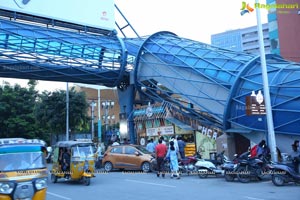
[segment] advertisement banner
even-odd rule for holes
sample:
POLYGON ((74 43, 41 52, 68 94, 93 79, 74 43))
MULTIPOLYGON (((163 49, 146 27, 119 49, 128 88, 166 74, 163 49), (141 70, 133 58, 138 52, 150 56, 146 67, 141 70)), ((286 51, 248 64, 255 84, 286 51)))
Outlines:
POLYGON ((161 126, 163 127, 151 128, 147 128, 146 131, 146 135, 149 136, 167 135, 173 135, 174 133, 174 127, 172 126, 161 126))
POLYGON ((43 17, 62 21, 76 24, 109 30, 115 29, 114 2, 114 0, 54 0, 0 0, 0 9, 19 12, 31 15, 43 17))

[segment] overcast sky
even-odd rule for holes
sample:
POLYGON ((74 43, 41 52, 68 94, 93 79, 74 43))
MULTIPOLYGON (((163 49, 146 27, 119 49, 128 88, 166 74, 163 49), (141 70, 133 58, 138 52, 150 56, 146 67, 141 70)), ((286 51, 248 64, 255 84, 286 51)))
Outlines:
MULTIPOLYGON (((229 0, 225 1, 219 0, 139 0, 115 0, 115 3, 129 22, 140 36, 150 35, 160 31, 170 31, 182 37, 210 44, 210 38, 211 34, 219 33, 224 31, 231 30, 253 26, 257 24, 255 11, 241 16, 240 14, 240 10, 242 6, 242 0, 229 0)), ((66 83, 49 82, 39 81, 38 88, 40 90, 45 90, 66 89, 66 83)), ((14 81, 10 79, 5 79, 10 81, 11 85, 17 82, 23 86, 26 86, 27 80, 18 79, 14 81)), ((263 23, 267 22, 267 11, 261 8, 262 22, 263 23)), ((122 26, 127 24, 120 18, 120 15, 116 14, 116 21, 122 26)), ((136 37, 127 27, 125 30, 127 37, 136 37)), ((254 5, 255 0, 246 0, 250 5, 254 5)), ((265 4, 265 0, 261 0, 260 2, 265 4)), ((0 79, 2 84, 2 79, 0 79)))

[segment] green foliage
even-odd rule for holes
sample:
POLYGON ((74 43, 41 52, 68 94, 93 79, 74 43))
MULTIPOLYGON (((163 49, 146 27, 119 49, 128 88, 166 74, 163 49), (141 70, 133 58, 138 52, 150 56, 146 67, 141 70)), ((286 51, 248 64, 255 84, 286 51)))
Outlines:
MULTIPOLYGON (((52 92, 44 91, 41 95, 34 89, 37 84, 37 81, 31 79, 28 83, 28 88, 23 88, 17 84, 13 86, 7 83, 0 87, 0 138, 11 137, 39 138, 49 142, 51 135, 47 133, 59 134, 65 132, 66 128, 66 91, 62 90, 52 92)), ((87 111, 89 106, 86 100, 85 92, 76 92, 74 88, 69 89, 69 126, 71 132, 86 131, 89 129, 89 118, 87 115, 87 111)))
MULTIPOLYGON (((57 134, 62 133, 66 131, 66 91, 62 90, 51 92, 44 91, 39 97, 36 107, 36 118, 39 119, 38 122, 41 127, 45 127, 48 131, 57 134)), ((89 119, 87 115, 88 103, 87 104, 85 93, 81 92, 76 92, 73 87, 69 92, 69 128, 71 129, 71 133, 77 131, 84 131, 88 130, 88 123, 89 119)))
POLYGON ((30 89, 23 88, 17 84, 13 87, 6 83, 0 89, 0 137, 33 137, 37 135, 37 129, 35 122, 35 117, 33 112, 35 105, 35 100, 37 96, 37 92, 34 89, 35 85, 30 85, 30 89))

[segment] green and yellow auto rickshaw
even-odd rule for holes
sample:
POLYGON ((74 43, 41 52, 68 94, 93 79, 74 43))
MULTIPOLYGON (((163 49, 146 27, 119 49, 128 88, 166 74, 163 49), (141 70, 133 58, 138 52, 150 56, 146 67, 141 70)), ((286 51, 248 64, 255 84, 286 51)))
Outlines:
POLYGON ((53 149, 53 162, 51 172, 51 182, 56 183, 60 179, 80 181, 85 185, 89 185, 91 178, 95 177, 94 173, 95 171, 95 147, 93 142, 79 141, 61 141, 57 142, 53 149), (64 156, 65 153, 69 154, 69 159, 67 162, 67 168, 64 168, 65 163, 64 156))
POLYGON ((0 200, 46 200, 47 180, 48 176, 45 155, 46 150, 44 141, 40 140, 31 140, 20 138, 9 138, 5 139, 0 139, 0 200))

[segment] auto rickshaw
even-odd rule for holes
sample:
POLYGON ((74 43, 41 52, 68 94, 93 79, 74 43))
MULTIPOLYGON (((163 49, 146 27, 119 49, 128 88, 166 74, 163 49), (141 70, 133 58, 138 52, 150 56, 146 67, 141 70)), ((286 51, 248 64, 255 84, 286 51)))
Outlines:
POLYGON ((80 181, 84 183, 83 184, 88 186, 90 183, 90 179, 94 177, 95 167, 95 155, 94 157, 95 150, 94 143, 90 142, 82 141, 61 141, 57 142, 53 149, 53 162, 51 172, 51 181, 56 184, 58 180, 63 178, 66 180, 80 181), (66 151, 67 149, 70 154, 70 161, 68 170, 63 170, 63 164, 60 158, 62 156, 62 152, 66 151))
POLYGON ((33 200, 46 200, 47 180, 48 176, 46 162, 45 157, 45 153, 46 149, 44 141, 35 139, 31 140, 20 138, 8 138, 4 139, 0 139, 0 199, 3 200, 28 199, 33 200))

